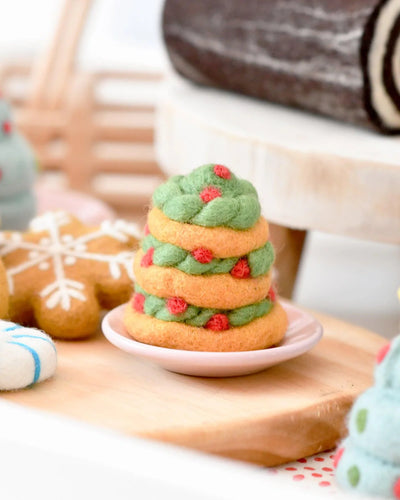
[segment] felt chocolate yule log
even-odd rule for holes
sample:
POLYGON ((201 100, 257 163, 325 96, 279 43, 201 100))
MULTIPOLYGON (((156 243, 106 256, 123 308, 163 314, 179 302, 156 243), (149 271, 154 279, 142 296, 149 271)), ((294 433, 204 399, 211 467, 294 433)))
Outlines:
POLYGON ((176 70, 184 76, 198 83, 220 87, 286 105, 300 108, 364 126, 373 127, 388 133, 400 133, 400 0, 284 0, 230 0, 192 0, 186 3, 179 0, 166 0, 163 18, 163 32, 170 58, 176 70))
POLYGON ((256 190, 248 181, 238 179, 229 169, 221 165, 209 164, 198 168, 186 176, 175 176, 159 187, 153 195, 153 207, 149 213, 145 236, 135 257, 134 270, 136 281, 134 297, 125 310, 124 323, 130 335, 141 342, 176 349, 207 351, 241 351, 267 348, 281 340, 287 328, 287 315, 277 300, 271 282, 274 251, 269 239, 268 223, 260 214, 260 206, 256 190))

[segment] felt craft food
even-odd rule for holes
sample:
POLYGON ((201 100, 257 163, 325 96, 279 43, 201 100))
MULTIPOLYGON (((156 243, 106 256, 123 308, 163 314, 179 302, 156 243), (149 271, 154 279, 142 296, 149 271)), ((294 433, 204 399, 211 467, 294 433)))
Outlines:
POLYGON ((366 495, 393 498, 400 498, 400 335, 389 344, 383 347, 377 357, 377 365, 375 371, 375 384, 357 399, 350 413, 349 424, 349 436, 341 445, 336 456, 336 478, 340 485, 345 489, 366 495))
MULTIPOLYGON (((15 390, 25 388, 50 377, 55 373, 57 361, 57 357, 55 345, 45 333, 39 330, 31 328, 25 328, 19 325, 0 319, 0 391, 7 390, 15 390)), ((0 318, 4 318, 8 310, 8 288, 6 272, 3 264, 0 258, 0 318)))
POLYGON ((57 362, 56 348, 50 337, 43 332, 32 328, 25 328, 11 322, 0 320, 0 390, 13 390, 25 388, 47 379, 55 373, 57 362))
POLYGON ((6 272, 3 263, 0 258, 0 318, 4 318, 6 316, 8 309, 8 303, 9 297, 7 279, 6 272))
POLYGON ((62 338, 78 338, 85 337, 95 332, 98 326, 101 309, 110 309, 128 300, 132 292, 132 250, 136 243, 137 228, 120 220, 115 222, 105 221, 98 227, 90 227, 83 224, 74 217, 64 212, 49 212, 32 220, 29 232, 0 232, 0 252, 6 269, 10 294, 9 315, 12 320, 31 326, 37 325, 52 336, 62 338))
POLYGON ((36 160, 29 146, 24 139, 16 130, 12 120, 8 104, 2 99, 0 94, 0 227, 4 229, 21 230, 26 229, 30 219, 35 215, 36 204, 33 192, 33 185, 36 168, 36 160))
POLYGON ((400 15, 400 2, 396 0, 229 0, 167 0, 164 7, 163 32, 171 62, 180 74, 199 84, 220 87, 285 105, 304 109, 385 132, 396 133, 400 132, 400 15))
POLYGON ((134 259, 134 271, 136 279, 135 292, 131 301, 125 310, 124 323, 131 336, 141 342, 175 349, 207 351, 238 351, 262 349, 277 343, 282 339, 287 327, 286 313, 276 299, 271 281, 274 251, 269 239, 268 223, 260 214, 260 206, 256 190, 248 181, 238 179, 226 166, 210 164, 198 168, 186 176, 175 176, 159 187, 153 195, 153 206, 149 213, 144 237, 134 259))

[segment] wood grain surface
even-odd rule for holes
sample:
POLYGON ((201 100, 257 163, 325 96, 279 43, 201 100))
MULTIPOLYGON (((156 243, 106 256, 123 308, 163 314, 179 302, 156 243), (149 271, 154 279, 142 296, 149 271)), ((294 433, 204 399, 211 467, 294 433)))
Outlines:
POLYGON ((58 341, 59 367, 55 377, 28 390, 4 394, 5 399, 115 430, 130 436, 134 435, 171 443, 235 459, 272 466, 332 448, 345 433, 344 419, 355 397, 372 383, 373 362, 375 353, 387 340, 365 330, 316 313, 317 318, 324 326, 324 339, 309 353, 255 375, 224 379, 198 378, 174 374, 119 350, 110 344, 99 334, 90 340, 74 342, 58 341))

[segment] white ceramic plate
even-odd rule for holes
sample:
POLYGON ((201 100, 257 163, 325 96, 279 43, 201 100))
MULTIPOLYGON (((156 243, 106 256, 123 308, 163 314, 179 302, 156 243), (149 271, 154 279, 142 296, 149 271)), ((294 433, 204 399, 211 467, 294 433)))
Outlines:
POLYGON ((298 356, 310 350, 322 337, 322 326, 313 316, 288 303, 281 301, 288 315, 289 326, 282 341, 275 347, 261 350, 237 352, 207 352, 189 351, 165 348, 146 344, 136 341, 129 336, 123 324, 123 311, 126 305, 122 305, 109 312, 104 318, 102 324, 103 333, 110 342, 119 348, 129 353, 139 356, 155 363, 170 371, 188 375, 211 377, 224 377, 244 375, 255 373, 282 362, 298 356))

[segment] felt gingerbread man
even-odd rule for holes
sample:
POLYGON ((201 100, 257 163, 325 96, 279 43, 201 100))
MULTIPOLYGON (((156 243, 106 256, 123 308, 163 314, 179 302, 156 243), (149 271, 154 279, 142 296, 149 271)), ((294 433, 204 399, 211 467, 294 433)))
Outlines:
POLYGON ((0 253, 6 267, 10 296, 9 314, 11 318, 24 324, 37 325, 53 337, 62 338, 83 338, 95 333, 99 325, 101 309, 110 309, 128 300, 132 290, 133 280, 132 267, 133 249, 138 240, 139 233, 135 225, 120 220, 114 221, 105 221, 98 227, 86 226, 73 216, 64 212, 47 212, 31 221, 30 228, 28 232, 0 232, 0 253))

